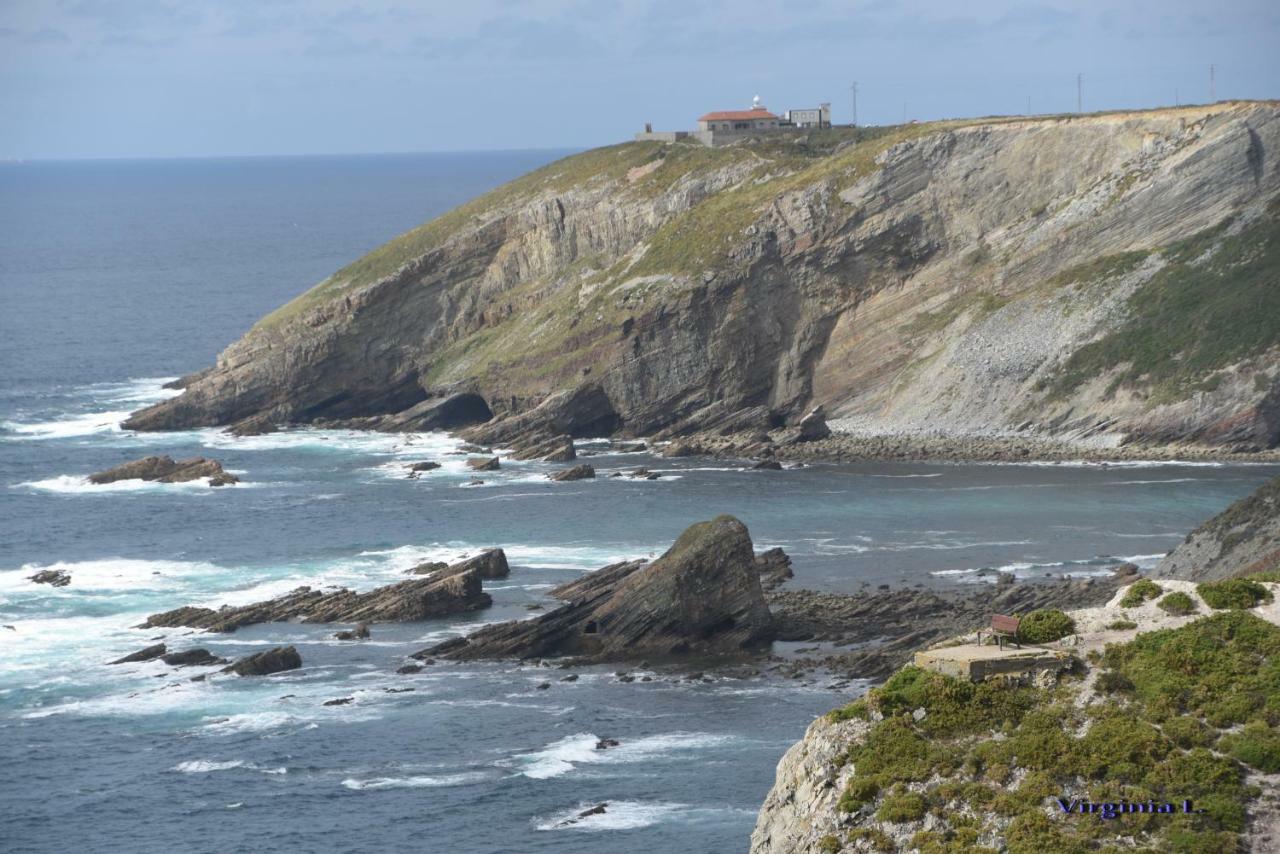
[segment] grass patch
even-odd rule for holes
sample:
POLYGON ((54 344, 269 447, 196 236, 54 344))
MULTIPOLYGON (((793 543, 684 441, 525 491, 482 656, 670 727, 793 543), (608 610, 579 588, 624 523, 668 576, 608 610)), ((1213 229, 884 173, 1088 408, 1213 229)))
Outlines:
POLYGON ((1196 612, 1197 607, 1193 599, 1186 593, 1179 591, 1175 591, 1166 595, 1157 602, 1157 607, 1172 615, 1183 616, 1196 612))
POLYGON ((1072 619, 1059 609, 1039 609, 1029 613, 1020 620, 1017 634, 1020 640, 1033 644, 1043 644, 1058 640, 1075 632, 1075 625, 1072 619))
POLYGON ((1130 586, 1119 602, 1119 606, 1123 608, 1131 608, 1140 606, 1147 601, 1159 597, 1163 592, 1163 587, 1148 579, 1141 579, 1130 586))
POLYGON ((1108 624, 1106 628, 1110 630, 1116 630, 1123 631, 1135 629, 1137 628, 1137 623, 1126 619, 1120 619, 1108 624))
MULTIPOLYGON (((1266 215, 1231 237, 1223 237, 1224 224, 1162 250, 1167 265, 1130 295, 1126 320, 1115 331, 1075 351, 1047 387, 1052 397, 1063 398, 1093 378, 1116 371, 1116 385, 1149 388, 1153 404, 1181 399, 1205 382, 1213 372, 1280 344, 1280 289, 1274 286, 1280 275, 1280 205, 1272 203, 1266 215)), ((1114 263, 1133 264, 1132 257, 1114 263)))
POLYGON ((1272 601, 1273 597, 1269 590, 1258 582, 1243 577, 1219 581, 1202 583, 1197 586, 1197 592, 1209 607, 1219 610, 1230 609, 1248 609, 1272 601))
POLYGON ((876 814, 876 818, 882 821, 900 823, 919 820, 926 814, 926 801, 920 794, 912 792, 898 791, 887 796, 881 804, 876 814))
POLYGON ((1219 748, 1243 763, 1269 774, 1280 773, 1280 731, 1261 721, 1253 721, 1245 726, 1240 732, 1226 735, 1219 741, 1219 748))

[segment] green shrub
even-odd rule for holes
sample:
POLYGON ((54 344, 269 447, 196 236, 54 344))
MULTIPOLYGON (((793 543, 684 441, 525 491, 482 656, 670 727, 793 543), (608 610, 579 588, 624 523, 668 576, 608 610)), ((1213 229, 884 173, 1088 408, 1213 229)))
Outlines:
POLYGON ((1169 614, 1177 616, 1184 616, 1196 612, 1197 606, 1190 596, 1180 591, 1176 591, 1166 595, 1157 602, 1157 606, 1169 614))
POLYGON ((1142 579, 1131 585, 1119 603, 1120 607, 1127 608, 1138 607, 1146 601, 1157 598, 1164 591, 1159 585, 1148 579, 1142 579))
POLYGON ((1272 569, 1249 574, 1247 578, 1256 582, 1263 582, 1280 583, 1280 565, 1272 569))
POLYGON ((1122 673, 1109 670, 1099 674, 1095 684, 1095 690, 1099 693, 1106 694, 1125 693, 1133 691, 1135 686, 1131 680, 1122 673))
POLYGON ((1224 736, 1219 743, 1219 748, 1245 764, 1269 774, 1280 773, 1280 732, 1263 722, 1256 721, 1246 725, 1241 731, 1224 736))
POLYGON ((828 834, 820 839, 818 843, 819 850, 825 854, 836 854, 840 849, 840 842, 834 835, 828 834))
POLYGON ((854 812, 867 803, 875 799, 881 788, 879 780, 873 776, 854 776, 848 783, 839 801, 838 807, 841 812, 854 812))
POLYGON ((1126 619, 1121 619, 1108 624, 1106 628, 1110 630, 1114 630, 1125 631, 1137 628, 1137 623, 1126 619))
POLYGON ((926 802, 920 794, 902 791, 891 794, 885 798, 876 814, 878 820, 897 823, 919 820, 926 814, 926 802))
POLYGON ((897 849, 892 837, 877 828, 857 828, 849 832, 846 840, 851 844, 855 844, 861 840, 866 840, 875 851, 882 852, 893 852, 897 849))
POLYGON ((1198 584, 1197 591, 1209 607, 1220 610, 1227 609, 1247 609, 1272 600, 1272 594, 1261 584, 1245 578, 1237 578, 1198 584))
POLYGON ((1019 639, 1028 643, 1039 644, 1052 642, 1075 632, 1075 624, 1065 613, 1057 609, 1039 609, 1031 612, 1021 619, 1018 630, 1019 639))
POLYGON ((1194 717, 1186 716, 1178 716, 1170 719, 1162 725, 1162 730, 1167 737, 1180 747, 1187 749, 1198 747, 1207 747, 1215 739, 1215 734, 1194 717))
POLYGON ((854 719, 869 720, 869 714, 867 704, 865 700, 859 699, 845 706, 833 710, 827 714, 828 719, 833 722, 842 722, 854 719))

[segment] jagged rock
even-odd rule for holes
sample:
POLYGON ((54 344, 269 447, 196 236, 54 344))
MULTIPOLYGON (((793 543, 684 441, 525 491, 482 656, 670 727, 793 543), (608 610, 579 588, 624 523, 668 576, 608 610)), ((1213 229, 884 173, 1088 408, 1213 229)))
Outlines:
POLYGON ((470 458, 466 460, 466 464, 472 469, 478 471, 491 471, 500 469, 500 462, 499 457, 495 456, 490 458, 470 458))
POLYGON ((450 566, 448 572, 452 574, 474 570, 482 579, 489 580, 501 579, 509 576, 510 571, 508 562, 504 550, 500 548, 485 549, 479 554, 461 561, 450 566))
POLYGON ((1125 562, 1114 567, 1113 572, 1118 578, 1130 578, 1135 577, 1141 574, 1140 567, 1133 563, 1129 562, 1125 562))
POLYGON ((574 437, 609 435, 620 425, 620 420, 607 393, 597 383, 585 382, 570 389, 546 396, 537 406, 520 413, 506 416, 464 431, 463 435, 471 441, 497 444, 540 435, 568 435, 574 437))
POLYGON ((762 588, 770 591, 795 576, 791 567, 791 558, 780 548, 776 547, 756 555, 756 565, 762 588))
POLYGON ((262 676, 302 667, 301 657, 294 646, 278 647, 244 657, 222 670, 223 673, 233 673, 240 676, 262 676))
POLYGON ((370 636, 370 631, 366 623, 361 623, 353 630, 346 630, 335 633, 334 638, 341 640, 347 640, 368 639, 370 636))
POLYGON ((48 584, 54 587, 63 587, 69 585, 72 581, 70 574, 63 570, 42 570, 27 578, 36 584, 48 584))
POLYGON ((614 747, 620 746, 620 742, 618 740, 611 738, 602 738, 597 741, 594 749, 599 750, 605 750, 614 747))
POLYGON ((229 633, 245 625, 293 620, 315 623, 333 622, 360 623, 413 621, 475 610, 489 606, 492 600, 481 588, 480 570, 472 568, 456 572, 446 570, 443 577, 428 576, 381 587, 363 594, 345 589, 329 592, 317 591, 305 586, 278 598, 245 606, 227 607, 217 610, 187 606, 151 616, 141 627, 172 627, 181 626, 229 633))
POLYGON ((201 648, 195 648, 161 656, 161 660, 166 664, 173 666, 208 666, 228 663, 226 659, 212 655, 208 650, 201 648))
POLYGON ((579 674, 570 674, 565 676, 560 679, 561 682, 576 682, 579 678, 579 674))
POLYGON ((114 665, 126 663, 143 662, 159 658, 167 652, 165 643, 159 643, 140 650, 108 663, 114 665))
POLYGON ((352 703, 354 699, 353 697, 345 697, 330 700, 323 702, 322 706, 340 706, 352 703))
POLYGON ((576 816, 564 820, 557 823, 555 827, 568 827, 578 823, 594 815, 598 815, 607 813, 608 802, 604 802, 579 812, 576 816))
POLYGON ((417 565, 405 571, 405 574, 416 575, 430 575, 447 569, 450 565, 446 562, 440 561, 429 561, 417 565))
POLYGON ((462 453, 488 455, 492 453, 492 448, 471 443, 463 443, 458 446, 458 451, 462 453))
POLYGON ((408 469, 412 472, 421 472, 434 470, 440 468, 442 464, 432 461, 422 461, 411 464, 408 469))
POLYGON ((552 594, 570 603, 533 619, 487 626, 465 638, 453 639, 416 654, 462 659, 493 658, 536 658, 563 655, 584 655, 616 660, 656 655, 731 654, 767 644, 773 635, 772 621, 761 588, 747 527, 729 515, 690 526, 669 550, 650 565, 640 561, 615 564, 555 589, 552 594))
POLYGON ((786 440, 790 443, 799 443, 817 441, 827 438, 831 435, 831 431, 827 423, 824 408, 820 405, 810 410, 801 420, 797 426, 791 431, 786 440))
POLYGON ((261 413, 235 422, 227 428, 227 432, 238 437, 257 436, 277 432, 279 428, 271 417, 269 413, 261 413))
POLYGON ((548 690, 551 686, 549 682, 543 682, 536 686, 536 690, 548 690))
POLYGON ((755 470, 782 470, 782 466, 780 462, 773 460, 763 460, 756 463, 751 468, 755 470))
POLYGON ((642 452, 646 450, 647 446, 645 442, 624 442, 613 445, 613 451, 617 453, 629 453, 642 452))
POLYGON ((531 460, 540 459, 551 462, 561 462, 572 461, 577 458, 576 450, 572 437, 567 435, 562 435, 553 437, 535 439, 527 443, 523 443, 514 455, 515 460, 531 460))
POLYGON ((596 475, 593 467, 588 464, 580 464, 570 468, 549 474, 548 477, 554 481, 572 481, 586 479, 594 479, 596 475))
POLYGON ((702 455, 702 449, 697 445, 687 441, 678 440, 670 442, 663 450, 662 457, 672 458, 702 455))
POLYGON ((395 414, 375 419, 369 426, 381 430, 425 432, 429 431, 448 430, 484 422, 493 416, 488 405, 480 395, 467 392, 426 399, 395 414))
POLYGON ((101 485, 123 480, 137 479, 165 483, 187 482, 201 478, 210 478, 210 485, 224 485, 239 482, 235 476, 224 471, 219 462, 201 457, 175 461, 167 455, 145 457, 90 475, 90 483, 101 485))
POLYGON ((411 664, 400 666, 396 671, 397 674, 406 675, 410 675, 418 673, 423 669, 423 665, 411 664))

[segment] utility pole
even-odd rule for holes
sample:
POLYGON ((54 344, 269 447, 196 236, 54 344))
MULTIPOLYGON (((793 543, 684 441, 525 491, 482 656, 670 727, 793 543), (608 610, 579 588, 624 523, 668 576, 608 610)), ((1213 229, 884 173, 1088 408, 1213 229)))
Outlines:
POLYGON ((1078 73, 1077 76, 1077 112, 1078 114, 1083 112, 1082 107, 1082 74, 1078 73))
POLYGON ((1216 64, 1211 64, 1209 67, 1210 93, 1210 103, 1216 103, 1216 64))
POLYGON ((857 81, 853 81, 850 87, 851 97, 851 111, 852 117, 851 126, 857 127, 857 91, 858 85, 857 81))

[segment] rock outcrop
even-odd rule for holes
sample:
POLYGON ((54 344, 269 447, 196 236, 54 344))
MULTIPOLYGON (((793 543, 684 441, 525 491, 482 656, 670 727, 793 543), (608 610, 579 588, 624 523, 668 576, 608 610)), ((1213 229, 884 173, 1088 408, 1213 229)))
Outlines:
POLYGON ((454 659, 525 658, 577 655, 606 660, 684 655, 737 654, 766 645, 773 637, 772 619, 761 590, 757 565, 747 527, 729 515, 690 526, 667 552, 651 563, 636 561, 611 565, 556 589, 553 594, 569 603, 537 618, 488 626, 465 638, 452 640, 415 654, 420 658, 441 656, 454 659))
POLYGON ((551 473, 547 477, 556 482, 573 481, 587 479, 594 479, 596 475, 594 467, 588 464, 580 464, 570 468, 551 473))
POLYGON ((221 486, 238 483, 237 477, 225 471, 219 462, 201 457, 176 461, 166 455, 158 455, 129 462, 89 475, 89 482, 99 485, 134 479, 164 483, 178 483, 207 478, 210 486, 221 486))
POLYGON ((232 632, 243 626, 267 622, 295 621, 313 623, 364 623, 413 621, 477 610, 490 606, 492 600, 481 588, 481 570, 471 566, 460 571, 444 570, 437 574, 385 586, 363 594, 346 589, 326 592, 304 586, 275 599, 243 606, 214 609, 187 606, 150 616, 141 627, 187 627, 219 632, 232 632))
POLYGON ((543 168, 396 239, 260 321, 209 369, 184 380, 184 393, 133 415, 128 429, 157 430, 243 422, 343 423, 388 430, 462 426, 474 440, 510 447, 533 437, 715 433, 794 428, 801 439, 823 432, 806 414, 820 404, 839 434, 1048 437, 1100 445, 1185 443, 1243 450, 1275 447, 1280 438, 1280 328, 1268 271, 1280 249, 1276 200, 1280 187, 1280 106, 1273 102, 1227 102, 1204 106, 1077 116, 969 120, 783 136, 709 150, 695 143, 630 143, 576 155, 543 168), (1235 326, 1242 310, 1264 322, 1235 326))
POLYGON ((1191 532, 1184 542, 1171 551, 1152 572, 1155 577, 1184 579, 1200 581, 1215 580, 1258 572, 1280 569, 1280 477, 1275 477, 1246 498, 1238 501, 1191 532))
POLYGON ((114 665, 149 661, 160 657, 166 654, 167 648, 164 643, 159 643, 144 648, 138 651, 109 662, 109 664, 114 665))
POLYGON ((263 676, 302 667, 301 657, 294 646, 275 648, 243 657, 220 672, 243 676, 263 676))
POLYGON ((70 584, 72 579, 70 574, 63 570, 55 570, 48 569, 37 572, 27 579, 38 584, 48 584, 54 587, 64 587, 70 584))

